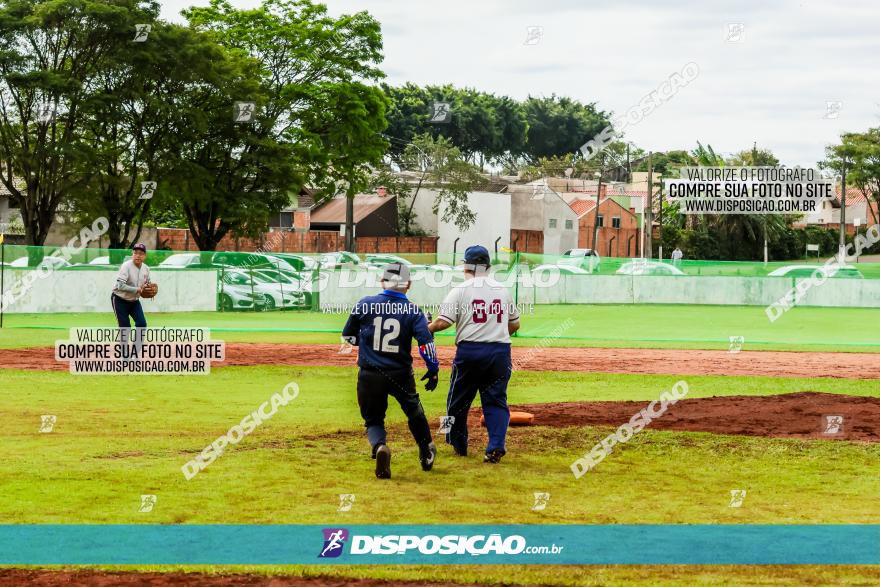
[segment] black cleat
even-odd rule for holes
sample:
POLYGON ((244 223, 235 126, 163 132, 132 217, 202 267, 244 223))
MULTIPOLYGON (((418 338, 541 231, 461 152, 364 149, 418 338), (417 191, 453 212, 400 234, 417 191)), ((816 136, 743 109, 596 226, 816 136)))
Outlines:
POLYGON ((391 479, 391 453, 390 448, 386 445, 383 444, 378 446, 376 453, 376 462, 375 473, 377 478, 382 479, 391 479))
POLYGON ((486 453, 484 459, 484 463, 496 464, 500 463, 501 459, 506 453, 506 452, 500 449, 495 449, 486 453))
POLYGON ((430 471, 432 468, 436 457, 437 451, 435 444, 432 442, 424 447, 420 447, 420 455, 419 455, 421 466, 424 471, 430 471))

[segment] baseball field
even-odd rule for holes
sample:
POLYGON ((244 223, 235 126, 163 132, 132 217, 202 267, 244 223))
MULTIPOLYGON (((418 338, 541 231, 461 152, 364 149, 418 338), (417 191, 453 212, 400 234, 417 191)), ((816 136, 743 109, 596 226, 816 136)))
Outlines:
MULTIPOLYGON (((150 326, 208 326, 226 345, 226 361, 214 365, 210 375, 73 375, 54 356, 53 345, 73 327, 114 325, 111 314, 7 315, 0 336, 0 409, 4 458, 0 460, 0 517, 7 524, 504 524, 880 524, 880 372, 877 309, 796 308, 772 325, 761 308, 698 306, 537 306, 525 314, 515 344, 509 398, 512 409, 535 414, 534 426, 511 428, 507 455, 500 466, 483 465, 478 448, 485 440, 477 401, 470 417, 472 456, 457 459, 438 435, 439 454, 433 472, 423 473, 402 412, 392 404, 387 420, 394 467, 391 481, 376 480, 354 393, 357 351, 347 352, 338 343, 345 315, 308 312, 149 314, 150 326), (688 394, 581 477, 573 475, 571 464, 678 381, 686 382, 688 394), (292 381, 300 394, 206 468, 188 480, 180 468, 207 445, 292 381), (844 417, 841 429, 830 434, 825 426, 828 415, 844 417), (47 432, 44 415, 54 416, 47 432)), ((0 569, 0 584, 73 580, 91 584, 319 585, 488 584, 529 585, 877 585, 880 581, 878 566, 487 565, 127 566, 109 567, 21 567, 0 569)), ((437 336, 442 369, 438 390, 420 393, 429 421, 436 428, 445 410, 453 336, 437 336)))

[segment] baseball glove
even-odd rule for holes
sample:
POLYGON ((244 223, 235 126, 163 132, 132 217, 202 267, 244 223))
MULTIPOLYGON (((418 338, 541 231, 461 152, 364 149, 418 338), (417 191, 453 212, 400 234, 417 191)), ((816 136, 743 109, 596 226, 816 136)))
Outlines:
POLYGON ((158 292, 158 285, 155 283, 147 283, 142 289, 141 293, 141 297, 149 299, 155 297, 158 292))

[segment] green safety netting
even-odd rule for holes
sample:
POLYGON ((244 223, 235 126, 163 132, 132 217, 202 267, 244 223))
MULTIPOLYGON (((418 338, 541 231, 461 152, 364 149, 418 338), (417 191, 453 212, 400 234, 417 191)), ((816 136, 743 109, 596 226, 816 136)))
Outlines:
MULTIPOLYGON (((273 265, 285 271, 299 271, 321 267, 378 265, 402 259, 418 268, 436 266, 459 266, 462 262, 463 251, 440 253, 348 253, 336 252, 314 253, 282 252, 241 252, 219 251, 214 252, 149 250, 145 262, 153 268, 215 269, 225 266, 258 268, 273 265)), ((113 270, 130 257, 130 251, 95 248, 72 249, 5 244, 3 248, 3 269, 32 269, 48 264, 64 270, 113 270)), ((812 257, 805 259, 764 263, 760 261, 719 261, 652 259, 646 260, 646 268, 635 270, 640 275, 664 275, 681 273, 693 276, 722 276, 771 277, 773 273, 794 266, 821 265, 828 259, 812 257), (670 271, 660 266, 674 267, 670 271)), ((503 269, 513 269, 516 265, 521 270, 545 266, 557 266, 568 275, 601 275, 630 274, 632 264, 642 262, 631 258, 553 255, 502 251, 492 252, 493 263, 503 269)), ((880 279, 880 263, 865 263, 852 258, 848 263, 853 269, 840 272, 834 278, 880 279)), ((799 276, 807 275, 804 270, 794 272, 799 276)), ((794 275, 791 271, 782 275, 794 275)))
MULTIPOLYGON (((740 335, 741 314, 754 321, 755 330, 749 333, 748 345, 788 345, 805 348, 844 344, 855 349, 879 346, 874 337, 861 335, 835 313, 850 309, 869 313, 855 321, 874 320, 880 301, 880 263, 855 263, 833 273, 815 274, 826 258, 767 263, 745 262, 647 260, 569 255, 545 255, 492 250, 494 276, 508 286, 527 317, 520 336, 551 339, 564 346, 568 340, 613 344, 623 342, 634 346, 727 344, 729 337, 740 335), (765 315, 771 305, 816 276, 820 278, 797 302, 822 316, 804 327, 776 326, 765 315), (576 324, 559 330, 571 316, 576 324)), ((426 309, 436 309, 448 290, 462 280, 462 253, 369 253, 211 252, 150 250, 145 258, 161 294, 145 303, 147 313, 162 313, 164 323, 208 326, 220 331, 337 333, 349 308, 362 296, 376 293, 382 265, 400 260, 410 264, 414 278, 410 297, 426 309), (272 319, 270 312, 287 312, 286 318, 272 319)), ((2 284, 6 327, 65 327, 61 322, 45 323, 31 317, 65 314, 106 317, 116 272, 131 251, 90 248, 69 251, 59 247, 31 247, 2 244, 2 284)))

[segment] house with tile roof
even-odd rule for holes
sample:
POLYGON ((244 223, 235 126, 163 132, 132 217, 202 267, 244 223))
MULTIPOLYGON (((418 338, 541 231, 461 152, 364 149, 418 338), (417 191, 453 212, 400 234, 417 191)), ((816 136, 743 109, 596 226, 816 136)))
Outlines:
POLYGON ((640 255, 641 237, 640 220, 633 210, 628 209, 612 197, 606 196, 600 200, 598 211, 596 209, 596 198, 572 200, 569 205, 577 216, 578 234, 578 248, 588 248, 596 250, 599 255, 611 257, 635 257, 640 255), (597 242, 593 243, 595 228, 598 223, 597 242))
MULTIPOLYGON (((385 194, 358 194, 354 196, 353 209, 354 234, 361 237, 396 236, 398 229, 398 213, 396 197, 385 194)), ((310 213, 310 229, 314 231, 334 231, 343 232, 346 220, 346 212, 347 198, 343 194, 325 201, 316 206, 310 213)))
MULTIPOLYGON (((848 233, 853 234, 857 227, 869 226, 880 222, 880 214, 878 214, 878 203, 873 199, 869 197, 859 189, 854 187, 847 187, 846 194, 845 221, 848 233)), ((823 201, 820 208, 814 213, 806 215, 794 223, 795 226, 825 226, 829 228, 839 228, 841 216, 841 185, 836 185, 835 190, 835 198, 823 201)))

